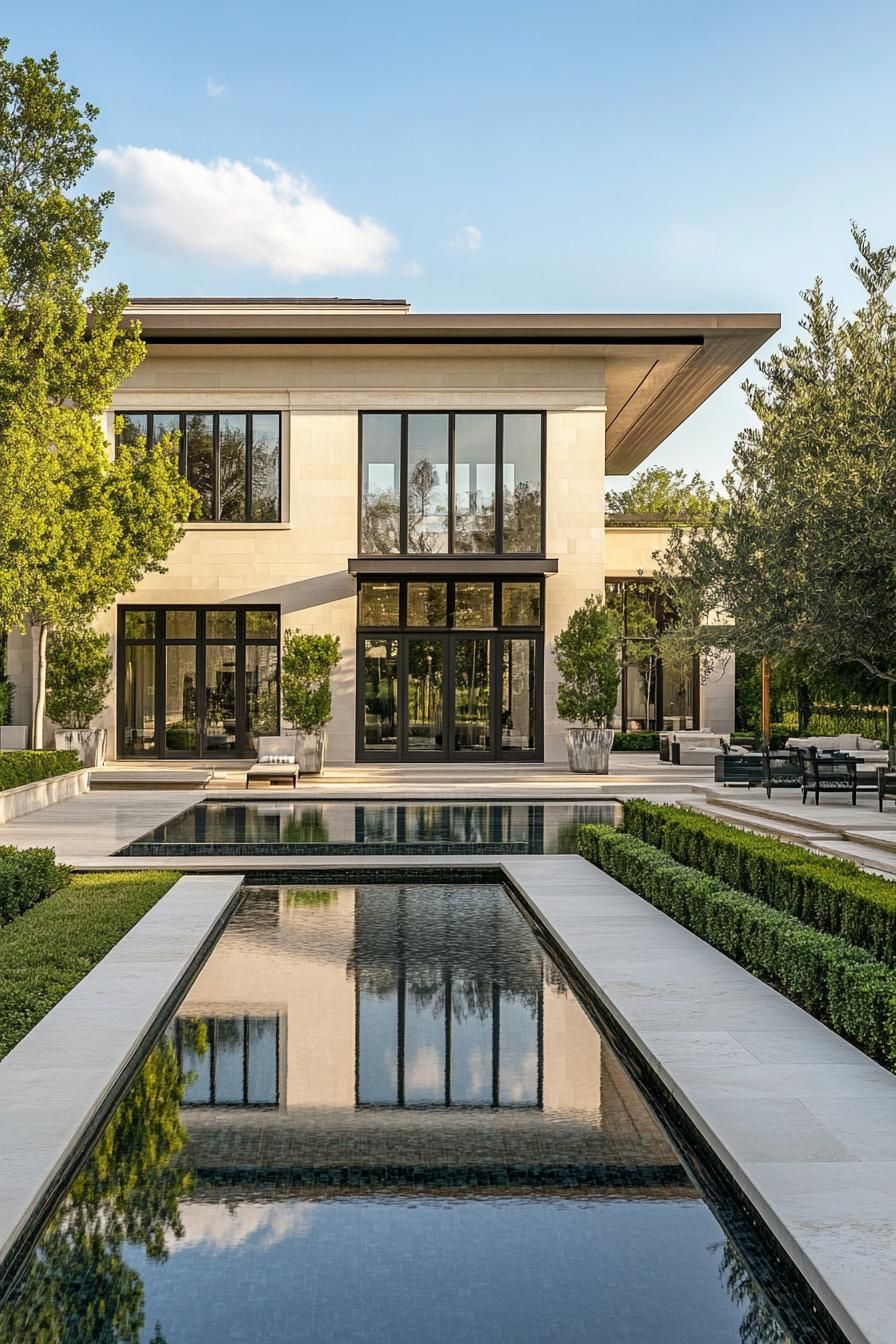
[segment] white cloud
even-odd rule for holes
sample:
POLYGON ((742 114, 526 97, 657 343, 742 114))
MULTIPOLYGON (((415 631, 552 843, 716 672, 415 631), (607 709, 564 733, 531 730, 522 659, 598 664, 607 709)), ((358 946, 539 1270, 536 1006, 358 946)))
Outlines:
POLYGON ((424 273, 424 268, 420 263, 414 260, 410 260, 401 266, 401 273, 405 276, 412 277, 416 277, 424 273))
POLYGON ((462 227, 452 239, 449 245, 456 250, 464 250, 475 252, 480 249, 483 239, 483 235, 480 229, 471 223, 462 227))
POLYGON ((118 183, 117 209, 126 226, 151 244, 169 252, 213 263, 260 267, 284 279, 327 274, 382 270, 396 241, 386 228, 366 216, 354 219, 331 206, 306 179, 295 176, 273 162, 265 161, 266 176, 241 161, 219 159, 207 164, 163 150, 131 146, 99 150, 98 163, 118 183))
POLYGON ((308 1201, 291 1201, 281 1204, 274 1203, 248 1202, 229 1208, 220 1204, 204 1204, 187 1200, 180 1204, 179 1211, 184 1235, 178 1238, 171 1235, 166 1239, 168 1249, 174 1252, 200 1247, 227 1250, 249 1243, 258 1248, 267 1249, 285 1240, 309 1235, 313 1217, 313 1207, 308 1201))
POLYGON ((213 80, 211 76, 208 76, 206 82, 206 92, 208 97, 214 99, 219 98, 228 92, 227 87, 224 83, 218 83, 213 80))

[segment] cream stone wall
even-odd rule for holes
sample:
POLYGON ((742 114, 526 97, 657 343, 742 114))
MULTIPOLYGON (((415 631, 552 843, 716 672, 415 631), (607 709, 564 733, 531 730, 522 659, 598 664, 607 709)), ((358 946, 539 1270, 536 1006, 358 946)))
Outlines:
MULTIPOLYGON (((559 559, 559 573, 546 581, 546 647, 580 600, 603 585, 603 477, 604 365, 600 359, 565 354, 509 356, 498 347, 469 352, 375 354, 363 347, 336 354, 327 349, 272 353, 268 347, 150 347, 148 357, 115 396, 105 426, 111 443, 115 410, 280 410, 283 416, 283 521, 278 524, 190 524, 169 558, 165 574, 149 574, 123 604, 277 604, 284 628, 338 635, 344 653, 334 680, 334 717, 329 730, 330 760, 344 763, 355 759, 356 586, 346 567, 358 548, 358 412, 367 409, 526 409, 547 411, 547 554, 559 559)), ((30 638, 10 640, 9 670, 17 683, 17 717, 24 722, 30 704, 33 660, 30 638)), ((565 758, 564 726, 556 721, 554 662, 548 651, 545 662, 545 757, 556 762, 565 758)), ((101 719, 109 731, 110 755, 115 751, 115 687, 101 719)), ((114 608, 95 623, 115 641, 117 622, 114 608)))
POLYGON ((604 594, 604 412, 599 408, 549 413, 547 417, 546 554, 559 560, 558 574, 547 576, 545 610, 544 728, 545 762, 566 761, 566 725, 558 719, 555 708, 558 679, 551 648, 554 637, 563 629, 570 614, 592 593, 604 594))

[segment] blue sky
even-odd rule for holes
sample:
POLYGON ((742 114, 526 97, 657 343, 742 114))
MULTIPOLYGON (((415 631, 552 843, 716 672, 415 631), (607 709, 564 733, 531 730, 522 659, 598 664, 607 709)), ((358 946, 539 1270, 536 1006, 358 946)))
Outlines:
MULTIPOLYGON (((134 294, 327 294, 408 297, 417 310, 676 311, 776 310, 791 335, 799 314, 798 292, 819 272, 845 306, 851 302, 849 219, 855 217, 877 242, 896 240, 896 104, 891 93, 896 6, 884 3, 718 3, 485 3, 478 1, 281 3, 271 0, 159 0, 151 5, 45 0, 6 14, 13 57, 58 50, 63 74, 101 109, 97 135, 105 153, 92 178, 118 193, 106 230, 111 243, 102 278, 126 280, 134 294)), ((737 377, 663 445, 651 460, 721 476, 746 415, 737 377)))

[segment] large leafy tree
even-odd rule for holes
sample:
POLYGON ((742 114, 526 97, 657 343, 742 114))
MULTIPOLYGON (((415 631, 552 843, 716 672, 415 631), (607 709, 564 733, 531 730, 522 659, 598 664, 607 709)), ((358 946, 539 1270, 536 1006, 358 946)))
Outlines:
POLYGON ((122 322, 128 296, 124 284, 86 295, 90 275, 107 250, 100 231, 112 194, 89 195, 76 189, 95 158, 95 107, 81 101, 79 90, 60 79, 57 58, 8 60, 8 41, 0 38, 0 631, 31 626, 38 631, 39 665, 33 708, 34 743, 42 745, 47 632, 51 626, 82 625, 120 593, 132 590, 144 572, 161 567, 193 503, 193 492, 179 477, 172 441, 121 449, 112 461, 98 419, 116 387, 136 368, 145 353, 138 326, 122 322))
POLYGON ((622 491, 607 491, 606 496, 606 511, 611 515, 648 515, 662 521, 677 522, 703 519, 711 514, 717 498, 714 484, 705 480, 698 472, 689 477, 683 469, 674 470, 661 466, 651 466, 634 475, 629 486, 622 491))
POLYGON ((818 280, 803 296, 806 307, 797 338, 757 364, 763 379, 744 383, 748 404, 758 423, 738 436, 732 471, 724 480, 728 499, 697 527, 676 530, 659 565, 664 581, 671 591, 688 589, 692 612, 721 613, 735 622, 730 628, 715 626, 711 638, 723 638, 749 657, 788 660, 805 677, 827 677, 843 667, 861 668, 881 685, 896 682, 896 359, 896 314, 888 296, 896 271, 896 247, 872 248, 864 231, 852 227, 858 255, 851 265, 865 295, 855 314, 843 319, 818 280))

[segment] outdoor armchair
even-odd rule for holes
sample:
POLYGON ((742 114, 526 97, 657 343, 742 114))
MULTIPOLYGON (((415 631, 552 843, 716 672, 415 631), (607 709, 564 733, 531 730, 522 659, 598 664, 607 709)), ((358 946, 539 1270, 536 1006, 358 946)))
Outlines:
POLYGON ((251 780, 264 780, 274 784, 291 782, 293 787, 297 787, 300 774, 298 759, 298 740, 296 735, 260 736, 258 740, 258 759, 246 773, 246 790, 251 780))

